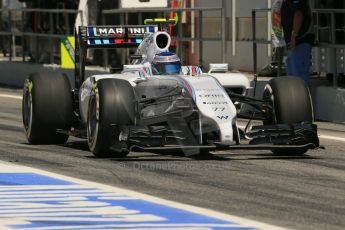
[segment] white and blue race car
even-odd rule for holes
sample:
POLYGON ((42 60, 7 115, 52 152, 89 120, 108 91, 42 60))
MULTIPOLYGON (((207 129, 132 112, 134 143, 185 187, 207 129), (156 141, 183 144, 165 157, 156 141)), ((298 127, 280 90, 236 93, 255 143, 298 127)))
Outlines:
POLYGON ((313 122, 313 110, 309 90, 301 79, 294 77, 281 77, 272 79, 266 86, 261 100, 247 95, 251 84, 244 74, 226 72, 223 65, 214 65, 208 73, 203 73, 198 66, 182 66, 179 58, 173 53, 169 52, 171 38, 168 33, 159 30, 156 24, 146 26, 97 26, 79 27, 76 36, 76 65, 73 86, 65 75, 53 73, 49 74, 35 73, 30 75, 25 84, 23 94, 23 121, 25 133, 28 140, 31 144, 52 143, 65 143, 70 135, 87 139, 89 148, 96 157, 115 156, 125 156, 131 151, 143 151, 182 150, 187 156, 215 150, 240 149, 268 149, 277 154, 299 155, 319 146, 316 126, 313 122), (85 76, 86 53, 89 48, 120 48, 123 47, 138 47, 131 65, 125 65, 121 73, 85 76), (263 121, 262 125, 254 126, 241 130, 236 123, 238 118, 263 121))

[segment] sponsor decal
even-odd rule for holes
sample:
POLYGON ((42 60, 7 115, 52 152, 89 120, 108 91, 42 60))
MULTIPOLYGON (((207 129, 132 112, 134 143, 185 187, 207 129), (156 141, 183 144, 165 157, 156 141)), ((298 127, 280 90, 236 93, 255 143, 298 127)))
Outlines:
POLYGON ((226 120, 230 117, 228 116, 217 116, 217 118, 219 118, 221 120, 226 120))
POLYGON ((75 65, 75 40, 74 36, 67 36, 69 37, 65 37, 61 38, 61 46, 60 44, 61 52, 61 67, 64 68, 69 69, 73 69, 75 65))
POLYGON ((122 27, 96 27, 95 33, 94 36, 105 36, 122 37, 127 33, 129 37, 134 36, 143 36, 147 30, 147 28, 145 27, 130 27, 126 28, 122 27))
POLYGON ((204 101, 203 104, 212 105, 226 105, 229 103, 227 102, 210 102, 204 101))
POLYGON ((220 111, 224 111, 225 109, 225 107, 213 107, 214 112, 220 111))
POLYGON ((145 33, 150 32, 154 32, 158 31, 158 27, 154 25, 150 26, 114 26, 110 27, 102 26, 92 27, 94 26, 87 27, 88 44, 93 46, 104 45, 111 45, 136 44, 140 44, 143 40, 145 33))
POLYGON ((124 33, 124 28, 120 27, 114 28, 106 28, 98 27, 97 29, 96 27, 96 32, 95 36, 101 36, 108 35, 117 37, 121 37, 124 33))
POLYGON ((224 95, 222 94, 200 94, 199 97, 210 98, 224 98, 224 95))

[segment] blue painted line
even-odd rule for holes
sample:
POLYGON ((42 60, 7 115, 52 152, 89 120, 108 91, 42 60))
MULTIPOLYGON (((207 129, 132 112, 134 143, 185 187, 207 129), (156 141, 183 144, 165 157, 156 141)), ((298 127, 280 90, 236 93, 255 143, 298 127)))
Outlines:
POLYGON ((62 180, 57 180, 59 179, 52 180, 51 177, 46 177, 48 176, 41 175, 34 173, 1 173, 0 182, 0 186, 5 185, 69 185, 74 184, 74 183, 62 180))
POLYGON ((202 228, 219 230, 232 229, 239 229, 243 230, 256 229, 250 226, 245 226, 235 221, 220 219, 163 204, 155 203, 139 197, 134 197, 126 194, 120 191, 116 192, 73 182, 43 175, 36 173, 0 173, 0 219, 13 220, 13 222, 0 223, 4 226, 14 229, 33 229, 37 228, 66 229, 132 229, 145 228, 149 227, 153 229, 189 229, 202 228))

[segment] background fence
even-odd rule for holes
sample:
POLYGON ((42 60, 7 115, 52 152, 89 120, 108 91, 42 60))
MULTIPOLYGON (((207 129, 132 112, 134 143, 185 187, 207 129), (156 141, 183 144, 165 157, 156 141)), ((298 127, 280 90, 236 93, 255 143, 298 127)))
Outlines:
MULTIPOLYGON (((20 56, 22 61, 32 61, 38 63, 60 63, 60 39, 74 33, 74 24, 75 18, 79 14, 83 22, 83 12, 78 10, 58 9, 18 9, 14 10, 0 9, 0 47, 4 54, 12 61, 14 57, 20 56)), ((221 44, 221 52, 217 54, 223 62, 226 62, 228 54, 227 43, 234 41, 239 38, 232 38, 230 32, 233 28, 229 27, 230 22, 226 15, 225 8, 219 7, 202 7, 198 8, 170 9, 172 8, 159 9, 110 9, 101 11, 102 23, 107 24, 141 24, 146 17, 163 17, 173 12, 178 15, 179 21, 176 27, 172 30, 173 48, 183 61, 190 62, 203 66, 205 56, 203 43, 213 41, 221 44), (204 16, 209 14, 218 15, 217 20, 206 20, 204 16)), ((337 77, 345 72, 345 9, 314 9, 313 14, 317 44, 313 51, 313 69, 317 72, 325 72, 332 75, 334 87, 337 86, 337 77)), ((95 63, 100 65, 107 66, 115 61, 121 64, 127 63, 126 55, 133 51, 127 50, 118 51, 102 51, 93 53, 95 63)), ((257 29, 256 14, 260 12, 267 14, 270 9, 254 9, 252 17, 254 56, 257 44, 261 43, 269 45, 271 41, 256 37, 257 29)))

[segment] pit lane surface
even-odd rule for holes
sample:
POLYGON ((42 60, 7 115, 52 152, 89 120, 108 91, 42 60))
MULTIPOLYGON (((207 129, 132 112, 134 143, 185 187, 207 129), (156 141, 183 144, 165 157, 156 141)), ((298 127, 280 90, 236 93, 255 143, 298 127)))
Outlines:
POLYGON ((326 138, 321 138, 321 144, 325 146, 327 150, 315 150, 302 157, 277 157, 266 151, 242 151, 218 152, 214 155, 209 157, 188 158, 177 155, 161 155, 149 153, 132 153, 125 159, 108 158, 104 159, 97 159, 88 151, 86 142, 72 137, 66 145, 49 145, 34 146, 28 145, 22 130, 21 115, 21 91, 5 89, 0 89, 0 160, 41 169, 69 176, 124 188, 182 203, 189 204, 288 228, 301 229, 344 229, 345 223, 345 127, 341 125, 328 124, 320 123, 320 134, 326 138))

